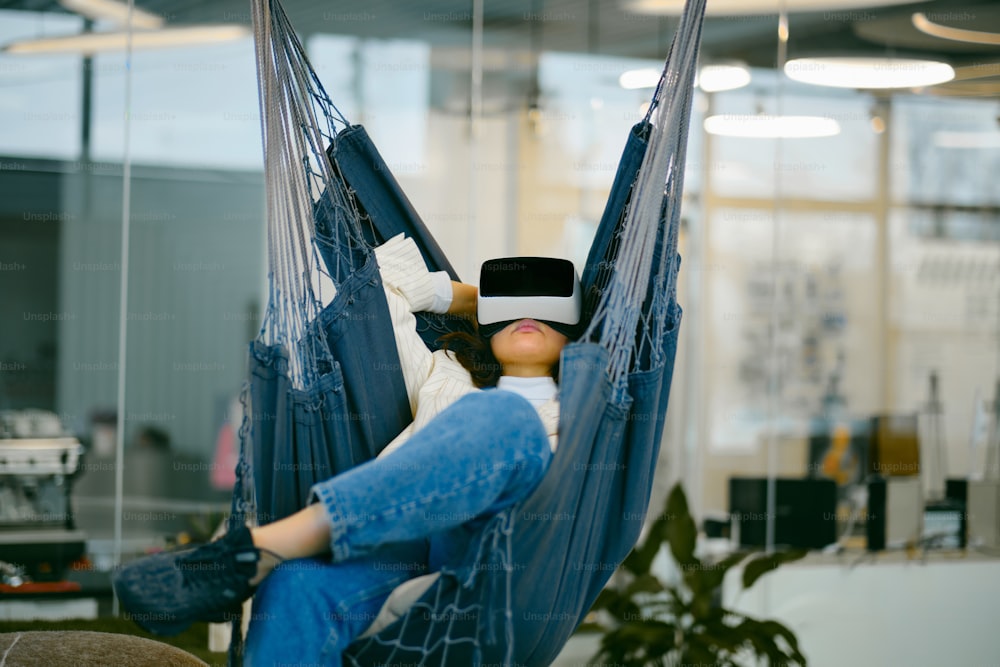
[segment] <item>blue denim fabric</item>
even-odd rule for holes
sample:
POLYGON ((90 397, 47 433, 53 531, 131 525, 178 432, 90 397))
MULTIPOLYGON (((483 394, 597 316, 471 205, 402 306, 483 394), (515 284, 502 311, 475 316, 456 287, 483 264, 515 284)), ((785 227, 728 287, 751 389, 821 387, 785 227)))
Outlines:
POLYGON ((250 667, 272 667, 277 664, 341 665, 340 653, 372 623, 386 599, 396 586, 411 578, 426 573, 427 548, 423 541, 398 545, 387 545, 372 552, 368 557, 333 564, 327 559, 298 559, 282 563, 261 585, 255 595, 245 650, 244 664, 250 667))
POLYGON ((489 518, 528 496, 539 485, 552 457, 546 432, 534 408, 524 398, 506 391, 490 390, 467 395, 445 410, 395 452, 363 464, 313 487, 314 495, 322 502, 330 518, 332 560, 308 559, 285 562, 263 583, 256 595, 247 646, 248 665, 269 665, 294 659, 310 663, 340 665, 340 652, 368 626, 393 588, 403 581, 461 559, 489 518))
MULTIPOLYGON (((351 195, 357 205, 367 216, 366 224, 361 224, 361 230, 370 245, 377 246, 402 232, 415 241, 430 271, 446 271, 453 280, 461 280, 441 248, 423 222, 391 172, 363 126, 354 125, 338 133, 328 152, 332 161, 338 166, 341 175, 350 187, 351 195)), ((474 332, 468 320, 430 313, 416 313, 417 329, 428 348, 433 350, 440 349, 438 339, 443 334, 455 331, 474 332)), ((328 259, 328 266, 336 266, 328 259)))
POLYGON ((624 223, 632 186, 635 181, 646 152, 651 127, 647 119, 631 127, 600 223, 590 248, 581 279, 581 286, 584 296, 583 321, 589 322, 614 271, 618 244, 624 223))
MULTIPOLYGON (((592 605, 600 591, 637 540, 645 516, 668 401, 681 314, 672 289, 667 292, 667 328, 657 343, 663 347, 659 356, 643 356, 647 370, 629 375, 629 400, 616 403, 607 375, 608 351, 596 343, 579 342, 566 346, 561 356, 559 446, 538 489, 515 507, 510 544, 511 579, 485 576, 470 590, 458 590, 456 581, 444 577, 432 591, 438 600, 455 601, 458 608, 469 609, 482 602, 484 592, 496 587, 510 585, 509 607, 496 597, 472 620, 426 623, 423 608, 414 610, 412 622, 393 625, 379 633, 378 638, 356 641, 344 655, 355 665, 398 664, 488 664, 549 665, 592 605), (495 642, 479 631, 490 626, 509 627, 514 643, 498 632, 495 642), (447 649, 435 652, 422 648, 444 644, 447 649), (424 637, 404 636, 404 627, 424 637)), ((647 148, 648 122, 631 128, 611 193, 582 278, 588 311, 598 302, 616 264, 620 228, 631 189, 647 148)), ((656 253, 670 252, 662 240, 666 230, 660 230, 656 253)), ((675 285, 677 266, 675 262, 664 284, 675 285)), ((475 569, 485 565, 471 558, 465 566, 475 569)), ((440 608, 430 597, 427 604, 440 608)))

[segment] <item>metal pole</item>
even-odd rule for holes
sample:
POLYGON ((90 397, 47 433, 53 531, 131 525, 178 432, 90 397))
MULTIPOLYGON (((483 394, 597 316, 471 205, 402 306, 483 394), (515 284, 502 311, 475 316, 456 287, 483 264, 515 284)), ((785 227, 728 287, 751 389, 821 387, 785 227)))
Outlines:
POLYGON ((478 178, 479 172, 478 153, 482 114, 483 42, 484 0, 473 0, 473 23, 472 27, 470 104, 469 127, 469 160, 470 164, 467 239, 466 277, 467 281, 473 276, 477 265, 478 249, 477 221, 478 195, 478 178))
MULTIPOLYGON (((131 174, 130 149, 130 119, 132 75, 131 64, 133 31, 131 20, 135 0, 129 0, 128 5, 125 59, 125 81, 124 102, 125 116, 123 126, 123 158, 122 215, 119 338, 117 411, 116 418, 116 447, 114 524, 114 564, 116 568, 121 564, 123 533, 123 483, 125 420, 128 295, 130 212, 130 178, 131 174)), ((117 616, 119 611, 117 596, 113 601, 112 615, 117 616)))

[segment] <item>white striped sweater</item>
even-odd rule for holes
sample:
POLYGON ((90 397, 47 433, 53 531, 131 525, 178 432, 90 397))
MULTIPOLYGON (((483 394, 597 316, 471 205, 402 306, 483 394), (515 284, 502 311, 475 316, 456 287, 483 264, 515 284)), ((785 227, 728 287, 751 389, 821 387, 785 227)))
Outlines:
MULTIPOLYGON (((432 353, 428 350, 416 329, 415 312, 430 311, 435 305, 435 288, 433 275, 428 270, 414 241, 400 234, 375 249, 376 256, 393 325, 396 344, 412 414, 414 420, 381 452, 382 456, 404 444, 415 431, 423 427, 440 412, 463 395, 478 390, 474 385, 468 372, 451 354, 441 350, 432 353)), ((554 397, 536 408, 548 435, 551 448, 555 450, 557 443, 559 412, 558 398, 554 397)))

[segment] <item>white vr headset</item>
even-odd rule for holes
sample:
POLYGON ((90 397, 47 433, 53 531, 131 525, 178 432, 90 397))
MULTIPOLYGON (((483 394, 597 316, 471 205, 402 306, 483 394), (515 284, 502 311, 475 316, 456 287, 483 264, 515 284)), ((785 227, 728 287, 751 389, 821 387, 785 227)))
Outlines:
POLYGON ((510 322, 526 318, 543 321, 559 331, 572 337, 581 318, 582 298, 580 282, 572 262, 562 259, 538 257, 508 257, 489 260, 482 265, 480 276, 477 315, 481 333, 489 337, 510 322))

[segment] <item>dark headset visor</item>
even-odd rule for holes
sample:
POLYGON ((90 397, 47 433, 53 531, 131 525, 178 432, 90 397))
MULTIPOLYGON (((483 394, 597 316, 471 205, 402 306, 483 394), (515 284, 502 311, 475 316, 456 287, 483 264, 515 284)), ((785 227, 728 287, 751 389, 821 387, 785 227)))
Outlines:
POLYGON ((572 262, 564 259, 537 257, 512 257, 487 260, 481 267, 479 290, 482 297, 530 297, 537 296, 570 297, 574 294, 575 272, 572 262))

